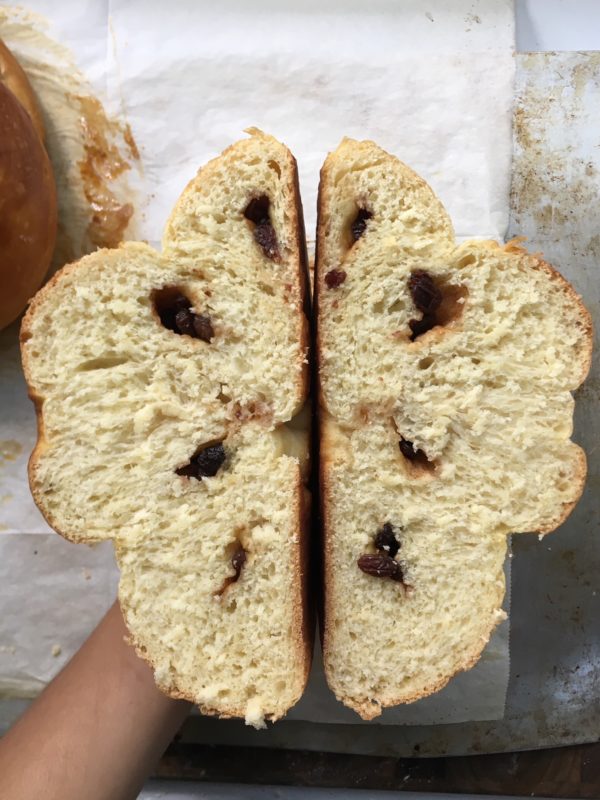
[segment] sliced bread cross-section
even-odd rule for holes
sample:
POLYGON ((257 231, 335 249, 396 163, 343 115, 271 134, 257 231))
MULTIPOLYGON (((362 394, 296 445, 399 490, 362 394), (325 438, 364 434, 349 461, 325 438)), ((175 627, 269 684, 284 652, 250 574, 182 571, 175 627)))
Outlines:
POLYGON ((32 494, 45 517, 58 532, 75 543, 113 539, 121 573, 119 599, 134 645, 154 669, 157 683, 165 693, 196 702, 205 713, 243 717, 254 726, 282 716, 301 696, 310 664, 311 632, 306 605, 307 431, 302 412, 308 389, 308 340, 305 314, 306 256, 296 163, 289 151, 273 138, 253 129, 250 138, 240 141, 202 168, 180 197, 167 224, 161 254, 141 243, 128 243, 114 250, 101 250, 61 270, 34 299, 22 325, 22 362, 38 416, 39 436, 29 467, 32 494))
POLYGON ((367 719, 378 715, 383 707, 414 701, 443 687, 454 674, 476 663, 495 625, 503 618, 504 564, 507 535, 513 532, 550 532, 566 518, 582 492, 587 466, 583 450, 571 441, 574 391, 586 377, 591 357, 591 320, 579 297, 558 272, 517 245, 475 240, 457 245, 448 214, 427 184, 413 171, 373 143, 346 140, 325 160, 320 181, 315 280, 319 390, 321 496, 324 531, 325 585, 324 661, 328 682, 338 698, 367 719))

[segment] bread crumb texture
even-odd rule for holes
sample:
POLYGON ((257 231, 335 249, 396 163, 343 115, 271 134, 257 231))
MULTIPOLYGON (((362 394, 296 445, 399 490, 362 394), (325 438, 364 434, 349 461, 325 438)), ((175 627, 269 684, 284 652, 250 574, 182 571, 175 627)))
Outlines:
POLYGON ((474 665, 502 614, 506 536, 513 532, 550 532, 565 519, 582 492, 587 467, 583 450, 570 440, 574 402, 571 394, 586 377, 591 357, 591 318, 574 290, 555 270, 514 243, 471 241, 457 246, 449 217, 427 184, 410 169, 372 143, 346 140, 327 159, 321 174, 316 275, 321 423, 321 466, 325 532, 326 592, 325 663, 328 680, 337 697, 368 719, 380 713, 382 707, 416 700, 440 688, 458 671, 474 665), (356 564, 362 554, 376 553, 375 536, 389 522, 397 539, 402 581, 365 573, 356 564))
POLYGON ((68 539, 81 543, 113 538, 121 574, 119 598, 135 647, 154 668, 157 683, 167 694, 195 701, 205 713, 243 717, 255 727, 282 716, 302 693, 309 666, 309 642, 303 612, 301 518, 308 436, 297 418, 306 396, 306 322, 302 310, 305 265, 295 162, 288 150, 274 139, 255 130, 202 169, 181 195, 166 227, 162 255, 141 243, 128 243, 115 250, 101 250, 63 269, 35 298, 22 325, 23 364, 38 415, 39 438, 30 462, 30 483, 35 500, 52 526, 68 539), (244 216, 249 203, 261 197, 263 216, 255 222, 244 216), (260 235, 276 243, 267 256, 260 235))

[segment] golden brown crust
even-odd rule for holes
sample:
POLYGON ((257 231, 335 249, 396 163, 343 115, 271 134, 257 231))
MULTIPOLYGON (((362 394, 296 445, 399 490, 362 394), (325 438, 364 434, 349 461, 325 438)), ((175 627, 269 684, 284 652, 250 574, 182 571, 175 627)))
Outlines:
MULTIPOLYGON (((320 257, 324 249, 325 241, 325 234, 324 227, 321 223, 325 213, 326 201, 326 180, 328 172, 327 159, 320 171, 320 176, 317 199, 317 222, 315 246, 315 254, 313 270, 313 303, 315 343, 313 357, 315 368, 314 373, 317 409, 325 409, 325 405, 321 382, 321 327, 320 323, 321 305, 320 301, 321 281, 320 277, 321 271, 320 257)), ((317 423, 320 424, 320 415, 317 415, 317 423)))
POLYGON ((17 60, 0 38, 0 81, 16 98, 28 114, 39 137, 43 141, 45 134, 42 116, 34 91, 23 69, 17 60))
POLYGON ((309 324, 310 314, 310 291, 308 265, 308 258, 305 233, 303 210, 299 184, 298 168, 296 159, 288 149, 293 175, 293 186, 294 206, 292 217, 292 226, 294 230, 299 257, 297 280, 300 287, 300 303, 298 311, 302 318, 301 343, 301 351, 307 353, 306 363, 302 364, 302 378, 303 382, 301 391, 304 402, 310 391, 310 360, 309 356, 310 342, 309 324))
MULTIPOLYGON (((296 615, 293 625, 298 651, 298 657, 304 668, 304 677, 301 691, 294 703, 300 698, 308 680, 312 658, 314 623, 314 614, 309 594, 310 521, 311 513, 311 497, 304 484, 299 469, 297 494, 299 505, 299 524, 295 536, 299 569, 295 570, 294 581, 297 596, 301 598, 301 612, 296 615)), ((287 154, 292 169, 294 206, 291 216, 299 257, 297 272, 297 282, 300 288, 300 298, 298 310, 301 320, 301 352, 306 354, 306 363, 302 364, 301 405, 305 403, 310 392, 309 323, 310 304, 308 284, 308 263, 302 203, 300 192, 297 161, 288 149, 287 154)))
MULTIPOLYGON (((321 282, 321 258, 325 244, 325 233, 322 221, 326 212, 328 198, 326 184, 328 173, 328 158, 320 170, 320 178, 317 199, 317 220, 313 282, 313 303, 315 332, 315 343, 313 357, 315 365, 314 377, 316 396, 316 415, 318 428, 319 456, 318 466, 319 510, 321 525, 321 543, 323 558, 322 570, 323 576, 322 609, 322 617, 319 622, 326 680, 330 688, 341 702, 346 702, 346 698, 339 696, 331 682, 331 671, 327 668, 329 657, 327 643, 332 633, 331 629, 333 616, 332 605, 333 586, 335 581, 332 563, 330 514, 329 509, 330 488, 327 473, 327 460, 328 452, 324 420, 327 413, 325 404, 321 378, 321 305, 320 300, 321 282)), ((362 712, 356 707, 357 714, 362 712)))
POLYGON ((57 224, 57 208, 55 184, 49 159, 28 115, 12 93, 0 83, 0 216, 2 232, 0 239, 0 330, 16 319, 40 285, 48 269, 55 244, 57 224))

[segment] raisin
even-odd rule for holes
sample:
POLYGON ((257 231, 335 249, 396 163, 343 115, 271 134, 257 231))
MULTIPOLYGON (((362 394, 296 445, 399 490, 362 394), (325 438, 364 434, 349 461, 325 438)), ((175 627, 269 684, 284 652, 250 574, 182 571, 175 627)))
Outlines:
POLYGON ((405 439, 401 439, 399 443, 399 448, 403 456, 409 460, 414 460, 417 458, 419 450, 415 450, 413 443, 410 441, 405 439))
POLYGON ((403 582, 403 573, 400 564, 387 554, 365 554, 360 556, 357 562, 359 568, 366 574, 376 577, 387 577, 399 582, 403 582))
POLYGON ((188 308, 177 311, 175 315, 175 325, 178 333, 194 337, 194 328, 193 324, 195 315, 188 308))
POLYGON ((351 225, 351 232, 354 242, 361 238, 366 229, 368 220, 372 218, 372 213, 363 208, 359 208, 357 215, 351 225))
POLYGON ((268 220, 256 226, 254 232, 254 236, 256 241, 262 249, 267 258, 273 260, 277 260, 279 257, 279 250, 275 231, 271 223, 268 220))
POLYGON ((430 461, 426 453, 421 449, 416 449, 412 441, 401 438, 399 442, 399 448, 403 456, 409 461, 413 462, 421 468, 431 472, 436 470, 437 465, 435 461, 430 461))
POLYGON ((193 477, 200 481, 206 477, 213 477, 225 461, 226 455, 222 442, 202 448, 193 455, 188 464, 176 469, 176 474, 185 477, 193 477))
POLYGON ((185 477, 192 477, 200 479, 197 472, 197 465, 191 460, 188 464, 181 467, 176 470, 176 474, 185 477))
POLYGON ((231 565, 235 571, 235 575, 232 581, 238 581, 242 569, 247 559, 247 555, 241 543, 238 548, 234 553, 231 558, 231 565))
POLYGON ((412 319, 408 323, 411 331, 411 342, 437 325, 436 312, 442 302, 442 293, 435 284, 431 275, 426 270, 416 270, 411 273, 409 280, 409 289, 414 303, 418 310, 422 312, 422 320, 412 319))
POLYGON ((195 456, 195 460, 198 466, 198 472, 201 477, 211 477, 215 475, 225 460, 226 456, 222 443, 221 443, 203 449, 195 456))
POLYGON ((414 341, 418 337, 430 330, 437 325, 437 320, 435 314, 424 314, 421 320, 411 319, 409 322, 409 326, 411 330, 411 341, 414 341))
POLYGON ((244 217, 255 225, 254 232, 254 237, 266 256, 272 260, 278 260, 280 256, 276 233, 270 219, 270 199, 265 195, 253 198, 248 204, 244 212, 244 217))
POLYGON ((395 535, 393 526, 389 522, 384 524, 380 530, 377 533, 374 540, 374 544, 377 550, 383 551, 393 559, 397 554, 400 548, 400 544, 397 540, 395 535))
POLYGON ((424 451, 420 449, 415 449, 413 442, 402 438, 399 442, 399 448, 403 456, 409 460, 413 461, 415 460, 428 461, 427 457, 424 451))
POLYGON ((194 315, 193 326, 196 337, 208 343, 214 336, 214 331, 210 317, 206 315, 194 315))
POLYGON ((208 343, 215 336, 210 317, 202 314, 197 314, 192 311, 192 303, 177 287, 167 286, 160 290, 154 290, 153 295, 154 305, 163 326, 177 334, 190 336, 192 338, 199 338, 208 343))
POLYGON ((172 301, 173 308, 175 312, 182 310, 191 308, 191 303, 187 297, 181 293, 177 293, 172 301))
POLYGON ((346 272, 342 270, 333 269, 327 272, 324 279, 327 287, 331 289, 336 288, 343 284, 347 276, 346 272))
POLYGON ((163 326, 172 331, 178 333, 180 332, 177 325, 176 318, 178 313, 191 309, 191 303, 186 296, 177 290, 167 288, 164 291, 155 293, 155 307, 163 326))
POLYGON ((426 270, 416 270, 411 273, 409 280, 409 288, 415 306, 425 315, 433 314, 440 305, 442 301, 442 293, 435 284, 431 275, 426 270))

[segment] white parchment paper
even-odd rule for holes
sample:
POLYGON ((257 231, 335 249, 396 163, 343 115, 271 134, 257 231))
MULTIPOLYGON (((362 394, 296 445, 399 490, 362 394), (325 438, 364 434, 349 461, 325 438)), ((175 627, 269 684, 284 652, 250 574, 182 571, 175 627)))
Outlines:
MULTIPOLYGON (((244 128, 255 124, 286 142, 298 158, 308 238, 313 240, 318 170, 326 154, 344 135, 373 139, 411 165, 428 180, 451 212, 458 236, 504 237, 507 225, 510 172, 514 26, 511 0, 418 1, 296 0, 284 4, 273 0, 165 3, 161 0, 113 0, 109 2, 32 0, 27 6, 50 20, 49 34, 72 49, 78 63, 109 110, 129 122, 141 152, 143 170, 135 187, 138 204, 137 232, 148 241, 157 242, 172 204, 198 167, 240 136, 244 128)), ((117 575, 109 544, 98 548, 71 545, 52 534, 30 498, 25 467, 35 439, 35 419, 20 369, 16 324, 0 334, 0 695, 25 696, 36 692, 77 648, 115 596, 117 575)), ((436 695, 411 706, 386 711, 379 723, 430 724, 502 717, 508 678, 508 623, 499 627, 479 664, 436 695)), ((307 694, 289 717, 330 722, 358 722, 358 718, 337 703, 324 684, 317 657, 307 694)))

